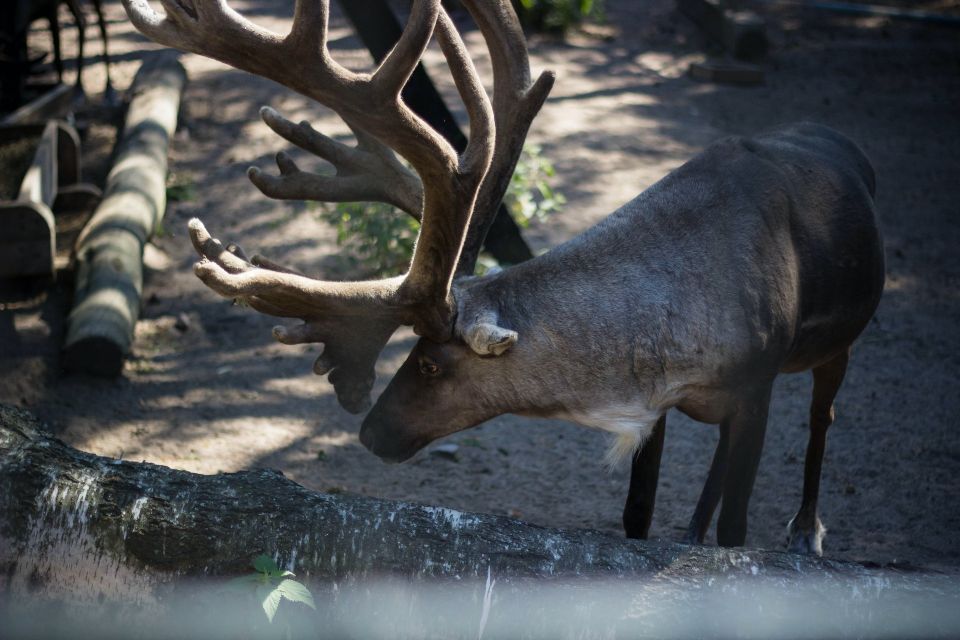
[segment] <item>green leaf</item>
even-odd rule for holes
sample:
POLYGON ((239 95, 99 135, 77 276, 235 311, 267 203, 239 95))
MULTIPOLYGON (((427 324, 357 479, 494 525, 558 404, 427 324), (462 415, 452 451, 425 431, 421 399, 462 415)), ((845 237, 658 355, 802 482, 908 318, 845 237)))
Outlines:
POLYGON ((261 601, 262 607, 269 621, 272 623, 280 602, 282 595, 279 586, 275 587, 271 585, 265 585, 257 588, 257 596, 261 601))
POLYGON ((166 195, 167 199, 173 202, 185 202, 193 200, 196 198, 196 190, 194 184, 191 182, 184 183, 172 184, 166 188, 166 195))
POLYGON ((270 557, 266 555, 259 555, 253 561, 253 567, 259 572, 267 574, 274 574, 279 572, 279 568, 274 560, 270 557))
POLYGON ((305 585, 293 580, 285 579, 280 582, 276 589, 285 598, 291 601, 301 603, 306 605, 313 609, 316 609, 312 595, 305 585))

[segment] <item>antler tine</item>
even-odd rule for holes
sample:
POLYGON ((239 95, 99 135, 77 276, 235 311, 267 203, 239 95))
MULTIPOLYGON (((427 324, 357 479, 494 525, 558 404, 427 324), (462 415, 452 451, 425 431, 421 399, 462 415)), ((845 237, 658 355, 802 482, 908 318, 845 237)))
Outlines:
POLYGON ((464 44, 446 11, 441 11, 436 31, 440 45, 470 119, 471 136, 466 148, 459 159, 454 174, 459 184, 452 185, 457 192, 452 193, 434 185, 425 185, 424 221, 407 278, 403 290, 417 292, 411 297, 429 300, 429 313, 413 328, 422 335, 443 334, 452 330, 450 290, 465 237, 468 230, 477 192, 485 174, 493 152, 495 132, 494 117, 490 102, 464 44))
POLYGON ((277 64, 276 56, 268 53, 281 50, 282 39, 279 35, 252 23, 231 9, 224 0, 195 0, 188 5, 182 0, 160 0, 166 14, 162 16, 154 11, 146 0, 121 0, 128 15, 136 28, 156 42, 175 48, 185 49, 208 56, 255 74, 273 78, 270 72, 277 64))
MULTIPOLYGON (((524 132, 535 109, 506 104, 502 109, 525 120, 520 126, 505 120, 500 110, 502 86, 521 92, 529 83, 521 32, 507 20, 503 26, 518 31, 501 44, 493 35, 509 4, 470 1, 495 60, 495 109, 491 104, 462 41, 439 0, 413 0, 410 16, 397 45, 372 74, 350 71, 333 60, 327 48, 328 0, 297 0, 292 30, 284 37, 254 25, 232 10, 225 0, 159 0, 167 11, 163 17, 153 11, 146 0, 121 0, 135 25, 158 42, 202 54, 276 81, 335 110, 354 131, 358 144, 351 148, 317 132, 305 122, 297 126, 269 108, 263 111, 264 121, 281 136, 327 160, 337 169, 337 176, 323 176, 302 171, 284 154, 277 155, 280 176, 267 176, 253 169, 250 179, 268 195, 333 200, 375 199, 395 204, 413 214, 422 210, 422 224, 410 269, 404 277, 364 282, 331 282, 312 279, 257 258, 247 261, 241 252, 226 251, 195 219, 190 224, 191 237, 201 258, 194 271, 204 283, 219 294, 239 300, 269 315, 300 318, 305 325, 277 335, 285 340, 324 342, 325 350, 315 370, 329 373, 340 403, 350 410, 360 410, 370 392, 377 355, 397 326, 410 323, 418 334, 443 342, 452 335, 454 307, 450 288, 470 226, 473 210, 492 156, 502 146, 496 135, 524 132), (401 91, 435 32, 470 119, 471 139, 462 155, 403 102, 401 91), (412 164, 416 177, 399 162, 394 151, 412 164), (519 64, 509 61, 510 55, 522 56, 519 64)), ((519 96, 524 104, 534 102, 526 95, 519 96)), ((502 161, 497 163, 499 185, 502 161)), ((509 170, 517 158, 511 154, 509 170)))
POLYGON ((182 10, 178 7, 173 11, 167 10, 165 15, 159 14, 152 9, 146 0, 122 0, 124 8, 134 26, 142 33, 152 39, 168 46, 174 46, 170 43, 178 30, 178 23, 182 10))
POLYGON ((442 11, 437 26, 438 40, 454 79, 455 84, 467 110, 470 122, 470 138, 461 158, 459 170, 461 174, 475 174, 479 180, 486 171, 493 151, 495 132, 494 116, 489 99, 463 41, 446 11, 442 11))
POLYGON ((322 55, 326 53, 329 17, 329 0, 296 0, 292 28, 285 40, 285 44, 292 50, 296 51, 312 49, 322 55))
POLYGON ((457 275, 472 275, 480 250, 506 191, 520 155, 530 125, 542 106, 554 83, 555 75, 552 71, 544 71, 532 85, 526 40, 514 9, 508 1, 462 0, 483 34, 490 53, 494 79, 493 106, 497 130, 496 143, 492 161, 478 195, 473 216, 457 269, 457 275))
POLYGON ((371 78, 371 84, 376 92, 385 98, 398 99, 401 91, 419 62, 431 38, 437 21, 442 11, 439 0, 420 0, 413 3, 407 23, 399 39, 394 47, 383 60, 371 78))
POLYGON ((277 154, 277 162, 281 175, 271 176, 252 166, 247 175, 257 188, 267 196, 280 199, 300 199, 333 202, 374 201, 385 202, 401 209, 420 221, 423 196, 422 185, 419 178, 398 161, 389 147, 361 130, 354 131, 359 145, 350 147, 318 132, 306 121, 295 124, 270 107, 263 107, 260 112, 262 120, 276 133, 301 148, 326 160, 336 169, 336 176, 323 175, 302 171, 284 154, 277 154))

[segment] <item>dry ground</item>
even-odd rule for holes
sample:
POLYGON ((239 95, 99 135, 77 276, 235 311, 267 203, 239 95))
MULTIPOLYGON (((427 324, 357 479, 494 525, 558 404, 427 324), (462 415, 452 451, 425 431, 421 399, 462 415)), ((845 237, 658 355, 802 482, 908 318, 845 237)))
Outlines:
MULTIPOLYGON (((606 0, 608 25, 561 41, 533 38, 533 67, 557 70, 557 86, 530 134, 559 170, 555 185, 570 201, 564 211, 527 234, 537 249, 546 249, 586 228, 721 135, 751 133, 783 121, 813 120, 834 126, 857 140, 876 164, 878 209, 887 244, 888 284, 878 315, 859 342, 839 400, 825 463, 821 512, 828 529, 828 556, 956 568, 960 563, 960 437, 956 434, 960 361, 960 211, 960 30, 936 26, 767 9, 774 45, 765 85, 748 88, 699 83, 685 76, 686 65, 704 48, 699 36, 665 1, 606 0)), ((35 410, 66 441, 85 450, 208 473, 269 466, 312 488, 403 499, 468 510, 509 514, 543 525, 618 530, 628 471, 603 469, 604 434, 568 424, 506 416, 448 439, 460 445, 457 461, 422 453, 407 465, 385 466, 356 440, 360 419, 340 410, 326 381, 309 374, 313 348, 284 347, 270 339, 271 320, 217 298, 194 278, 185 221, 199 215, 216 234, 314 274, 338 272, 334 233, 304 204, 266 200, 244 177, 247 165, 270 166, 272 154, 288 146, 259 121, 256 110, 264 103, 334 134, 347 132, 329 113, 279 86, 192 55, 184 55, 190 77, 181 127, 171 150, 172 181, 186 186, 187 198, 169 205, 163 234, 149 252, 144 310, 132 356, 122 378, 108 381, 61 375, 56 357, 63 330, 64 290, 0 311, 0 400, 35 410), (185 332, 173 327, 181 314, 189 323, 185 332)), ((799 504, 810 385, 809 374, 781 377, 776 389, 765 448, 751 507, 750 546, 777 548, 784 543, 784 526, 799 504)), ((716 430, 671 413, 653 536, 679 538, 695 503, 717 439, 716 430)), ((117 2, 107 4, 117 57, 115 84, 125 89, 140 62, 158 49, 133 32, 117 2)), ((265 26, 284 30, 292 1, 238 0, 235 4, 265 26)), ((362 67, 368 58, 341 18, 335 16, 332 37, 341 60, 362 67)), ((381 359, 379 389, 402 359, 413 338, 400 334, 381 359)), ((110 129, 93 125, 88 140, 95 173, 102 170, 110 129)), ((103 87, 102 65, 96 64, 86 85, 96 101, 103 87)), ((439 77, 438 56, 432 51, 427 62, 439 77)), ((479 37, 472 31, 468 43, 480 55, 479 37)))

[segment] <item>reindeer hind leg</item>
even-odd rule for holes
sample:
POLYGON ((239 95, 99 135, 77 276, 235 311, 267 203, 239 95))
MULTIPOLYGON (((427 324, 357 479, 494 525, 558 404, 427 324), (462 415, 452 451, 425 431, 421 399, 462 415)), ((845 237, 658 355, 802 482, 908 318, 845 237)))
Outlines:
POLYGON ((826 531, 818 517, 817 505, 827 430, 834 420, 834 399, 843 381, 849 358, 849 348, 829 361, 813 369, 814 386, 810 414, 810 431, 805 463, 804 474, 803 495, 800 509, 788 525, 788 551, 822 556, 822 541, 826 531))
POLYGON ((721 499, 723 491, 723 486, 726 474, 729 437, 729 423, 725 421, 719 426, 720 435, 709 472, 693 515, 690 521, 683 541, 689 544, 702 544, 711 523, 715 511, 721 499))
POLYGON ((85 33, 86 21, 78 0, 66 0, 66 4, 74 19, 78 32, 78 47, 75 92, 78 96, 82 96, 84 92, 82 82, 82 78, 84 63, 85 33))

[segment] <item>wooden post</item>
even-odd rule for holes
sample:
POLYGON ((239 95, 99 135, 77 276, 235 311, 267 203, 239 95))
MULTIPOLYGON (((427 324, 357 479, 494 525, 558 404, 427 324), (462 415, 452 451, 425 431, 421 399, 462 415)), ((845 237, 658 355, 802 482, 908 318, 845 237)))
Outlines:
POLYGON ((168 145, 176 126, 180 100, 186 81, 186 73, 174 55, 165 55, 143 64, 134 81, 124 129, 117 147, 115 164, 108 175, 103 200, 78 239, 76 247, 77 270, 74 306, 69 316, 63 363, 68 370, 111 376, 118 375, 129 352, 135 324, 140 312, 144 245, 154 232, 164 213, 168 145))
POLYGON ((755 13, 745 10, 735 10, 739 3, 726 0, 677 0, 678 9, 696 23, 711 38, 722 45, 734 57, 745 60, 758 60, 766 55, 769 44, 765 31, 763 20, 755 13))
MULTIPOLYGON (((51 210, 57 193, 58 181, 58 153, 60 125, 54 121, 38 127, 42 132, 38 137, 32 160, 20 184, 18 193, 12 201, 0 202, 0 224, 3 230, 0 234, 0 278, 32 276, 51 276, 54 272, 55 242, 55 221, 51 210)), ((33 126, 4 128, 4 136, 29 138, 33 126)), ((6 167, 7 171, 17 171, 16 167, 6 167)))

